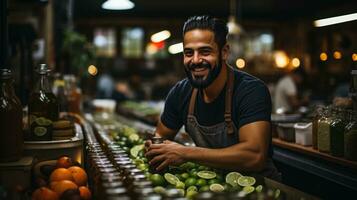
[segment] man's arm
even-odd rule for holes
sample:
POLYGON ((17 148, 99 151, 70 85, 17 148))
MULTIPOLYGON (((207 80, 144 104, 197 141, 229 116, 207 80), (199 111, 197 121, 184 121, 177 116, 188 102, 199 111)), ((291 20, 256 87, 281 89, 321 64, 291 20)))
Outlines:
POLYGON ((165 139, 173 140, 176 135, 178 131, 179 130, 173 130, 165 126, 161 121, 161 120, 160 118, 156 128, 156 135, 158 135, 165 139))
POLYGON ((172 142, 165 142, 166 144, 151 145, 146 155, 151 156, 158 155, 150 161, 150 164, 161 163, 157 170, 161 170, 169 165, 175 165, 180 164, 186 161, 191 161, 200 163, 211 167, 242 171, 259 171, 263 169, 265 164, 270 137, 270 123, 266 121, 259 121, 247 124, 241 127, 239 131, 239 136, 240 140, 238 144, 225 148, 217 149, 213 149, 197 147, 188 147, 172 142))

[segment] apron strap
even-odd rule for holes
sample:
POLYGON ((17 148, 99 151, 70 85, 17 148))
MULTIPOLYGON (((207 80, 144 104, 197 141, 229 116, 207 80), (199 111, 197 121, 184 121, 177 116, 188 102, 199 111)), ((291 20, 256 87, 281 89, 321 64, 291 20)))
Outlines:
POLYGON ((197 91, 199 91, 195 88, 193 88, 190 100, 189 108, 188 113, 189 115, 193 115, 194 113, 195 102, 197 94, 197 91))
POLYGON ((231 69, 228 65, 227 68, 227 74, 228 78, 226 87, 225 104, 225 112, 224 116, 225 122, 227 126, 227 132, 228 134, 232 134, 234 133, 234 129, 233 125, 231 112, 232 108, 232 97, 234 82, 234 74, 233 69, 231 69))

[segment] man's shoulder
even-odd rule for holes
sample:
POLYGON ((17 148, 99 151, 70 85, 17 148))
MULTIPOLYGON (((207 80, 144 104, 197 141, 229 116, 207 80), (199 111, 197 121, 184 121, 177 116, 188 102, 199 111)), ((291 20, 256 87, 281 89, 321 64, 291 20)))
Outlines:
POLYGON ((235 77, 235 82, 238 86, 238 88, 252 88, 261 87, 265 88, 266 86, 264 82, 260 79, 246 72, 234 69, 235 77))

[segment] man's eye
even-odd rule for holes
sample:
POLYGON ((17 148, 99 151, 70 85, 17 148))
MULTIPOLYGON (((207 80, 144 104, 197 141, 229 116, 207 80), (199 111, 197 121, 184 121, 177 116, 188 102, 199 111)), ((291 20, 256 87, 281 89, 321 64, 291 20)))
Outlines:
POLYGON ((185 56, 192 56, 193 54, 193 53, 189 51, 186 51, 184 52, 185 56))

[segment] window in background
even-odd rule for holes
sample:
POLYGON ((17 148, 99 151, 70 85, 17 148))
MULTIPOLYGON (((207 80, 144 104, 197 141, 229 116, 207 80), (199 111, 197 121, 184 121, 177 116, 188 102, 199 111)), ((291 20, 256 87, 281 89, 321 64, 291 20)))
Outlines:
POLYGON ((270 33, 259 32, 255 33, 252 33, 247 37, 242 40, 244 51, 245 57, 249 58, 253 58, 257 56, 263 56, 271 54, 273 50, 273 46, 274 40, 273 35, 270 33))
POLYGON ((114 57, 116 53, 116 39, 115 34, 116 36, 115 30, 111 28, 105 29, 101 28, 97 28, 94 32, 94 44, 96 48, 96 54, 97 56, 108 57, 114 57))
POLYGON ((143 44, 144 32, 142 28, 126 28, 122 30, 122 38, 121 42, 123 54, 124 59, 125 58, 138 58, 142 57, 143 53, 143 44))

